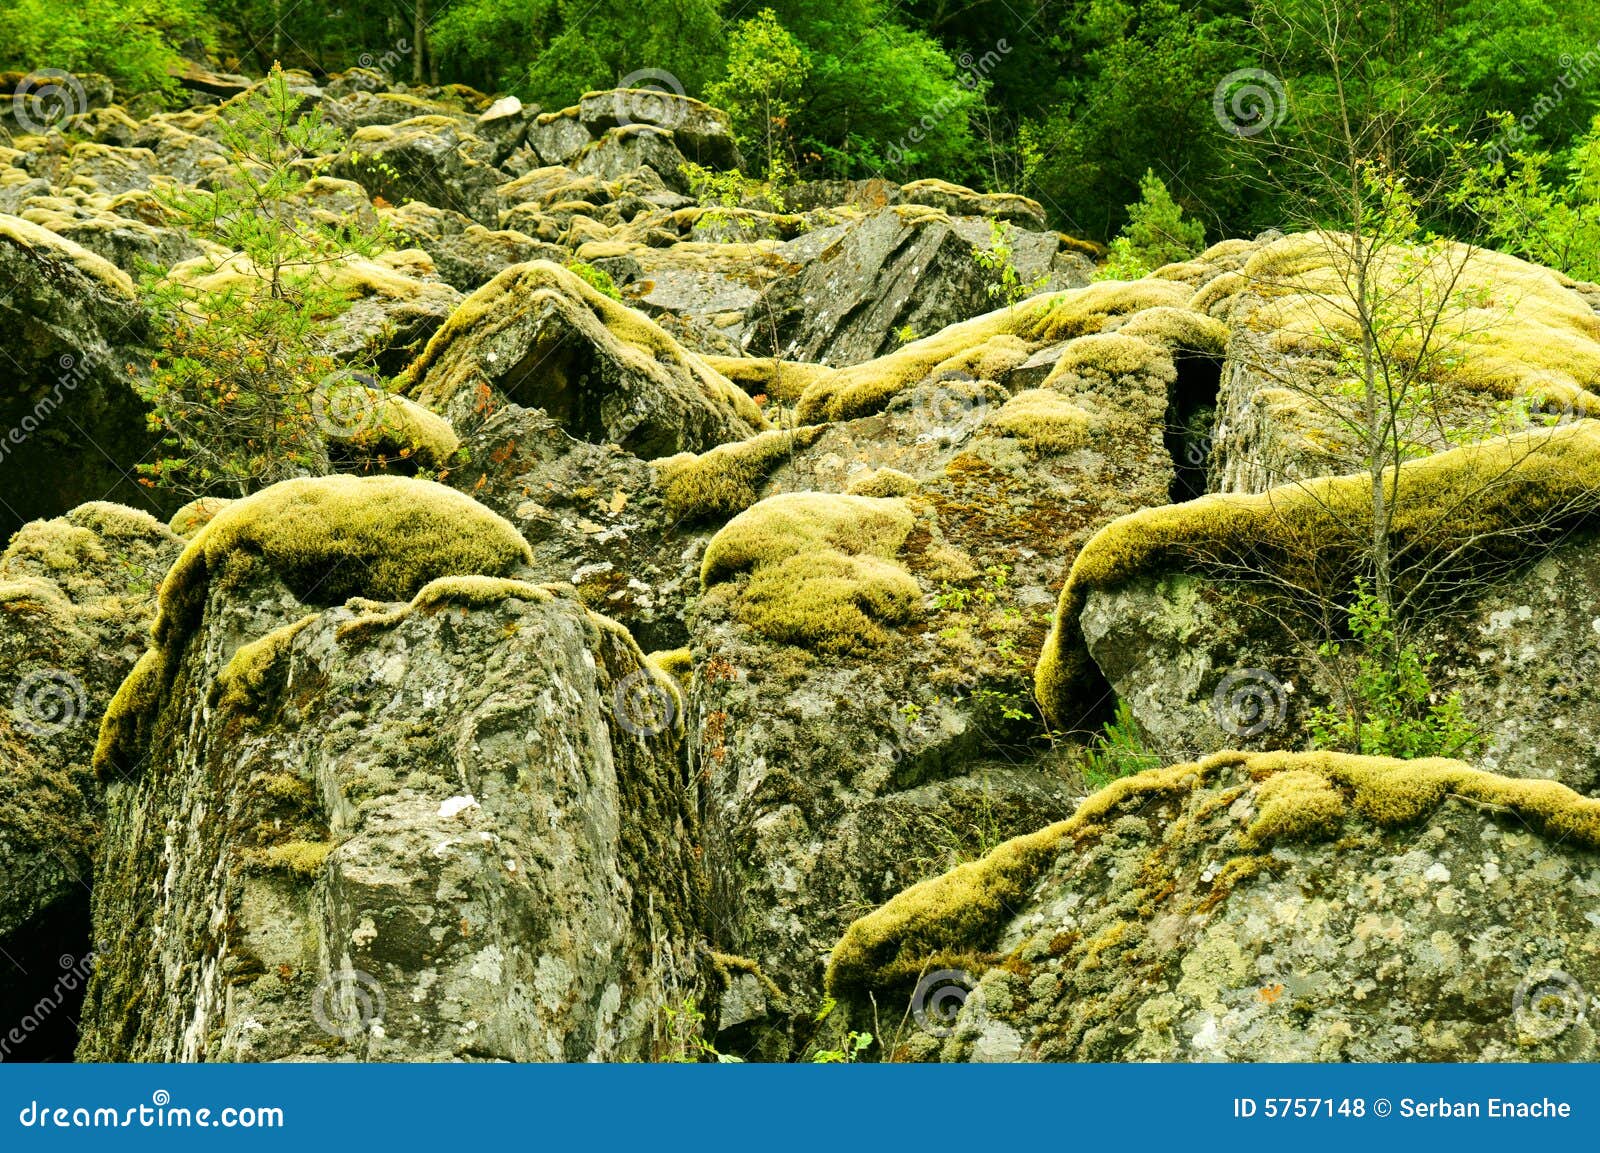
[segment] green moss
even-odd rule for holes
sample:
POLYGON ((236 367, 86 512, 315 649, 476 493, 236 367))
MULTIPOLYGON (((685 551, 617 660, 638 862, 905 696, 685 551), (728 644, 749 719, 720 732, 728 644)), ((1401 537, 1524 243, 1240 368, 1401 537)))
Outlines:
POLYGON ((801 492, 768 498, 731 521, 709 544, 702 566, 702 581, 707 589, 745 573, 749 574, 736 591, 737 613, 744 622, 771 639, 822 653, 861 653, 889 639, 884 625, 910 621, 920 607, 921 591, 915 579, 894 560, 915 523, 914 515, 905 500, 801 492))
POLYGON ((112 294, 128 301, 134 300, 135 292, 130 277, 110 262, 69 240, 19 217, 0 214, 0 242, 9 242, 25 250, 38 260, 47 252, 64 260, 112 294))
POLYGON ((831 380, 838 372, 837 368, 813 363, 785 361, 775 358, 727 357, 708 355, 703 358, 714 369, 727 377, 751 396, 764 395, 772 400, 787 403, 797 402, 808 388, 820 381, 831 380))
POLYGON ((1285 841, 1328 839, 1336 834, 1346 812, 1344 798, 1326 775, 1310 769, 1290 769, 1268 777, 1256 792, 1257 815, 1246 831, 1246 839, 1252 846, 1285 841))
POLYGON ((189 542, 161 585, 151 647, 115 696, 103 722, 95 758, 96 770, 136 766, 155 711, 172 682, 184 643, 202 614, 213 574, 241 553, 267 564, 302 604, 331 605, 359 595, 384 600, 408 599, 430 581, 457 574, 501 575, 532 560, 531 549, 510 523, 461 493, 430 482, 405 477, 320 477, 284 482, 225 507, 189 542))
MULTIPOLYGON (((1037 697, 1053 724, 1067 724, 1074 715, 1074 698, 1088 683, 1090 669, 1077 621, 1089 589, 1109 587, 1143 573, 1190 571, 1236 577, 1242 572, 1265 573, 1298 589, 1348 589, 1351 563, 1368 541, 1371 513, 1369 477, 1324 477, 1285 485, 1260 494, 1216 494, 1178 505, 1144 510, 1112 521, 1083 547, 1070 570, 1035 675, 1037 697)), ((1401 466, 1391 528, 1399 580, 1416 557, 1451 554, 1451 584, 1467 588, 1475 571, 1501 568, 1561 539, 1576 524, 1593 516, 1600 501, 1600 422, 1582 421, 1568 427, 1526 433, 1407 462, 1401 466)))
POLYGON ((1052 389, 1034 389, 1017 393, 986 422, 986 427, 1013 437, 1039 455, 1062 453, 1084 445, 1089 441, 1090 418, 1088 413, 1052 389))
POLYGON ((730 414, 757 429, 766 427, 766 420, 753 400, 701 357, 686 350, 649 318, 606 296, 567 268, 546 261, 536 261, 507 267, 460 304, 407 371, 409 395, 429 409, 442 410, 457 393, 476 387, 482 377, 481 367, 472 356, 445 357, 460 342, 481 342, 524 318, 542 297, 557 297, 587 309, 608 332, 635 354, 657 363, 676 365, 696 383, 703 395, 730 414))
POLYGON ((224 669, 218 680, 219 707, 250 711, 256 707, 281 660, 286 657, 296 636, 306 627, 318 619, 318 614, 310 614, 293 623, 284 626, 240 647, 224 669))
POLYGON ((910 496, 920 489, 920 483, 910 475, 892 468, 879 468, 865 472, 850 481, 846 490, 848 494, 868 497, 887 498, 910 496))
POLYGON ((1162 306, 1140 312, 1132 317, 1116 331, 1122 335, 1135 337, 1173 349, 1181 348, 1216 356, 1224 355, 1230 335, 1228 327, 1220 321, 1190 309, 1162 306))
POLYGON ((653 462, 660 478, 667 516, 676 522, 691 522, 715 516, 726 516, 743 511, 759 500, 759 488, 770 472, 796 451, 809 446, 822 434, 824 426, 811 426, 793 430, 775 430, 762 433, 749 440, 722 445, 702 454, 680 454, 653 462))
POLYGON ((646 660, 656 671, 674 680, 682 690, 687 688, 693 676, 694 662, 691 650, 685 647, 673 650, 660 650, 647 655, 646 660))
MULTIPOLYGON (((1103 331, 1124 315, 1157 308, 1183 309, 1191 293, 1183 284, 1149 278, 1135 282, 1101 281, 1082 288, 1056 293, 954 325, 874 360, 840 370, 811 384, 800 399, 796 414, 802 423, 849 419, 883 410, 895 396, 924 380, 935 379, 945 373, 958 372, 989 379, 1022 362, 1033 348, 1103 331)), ((1207 326, 1197 321, 1197 331, 1207 326)))
POLYGON ((170 519, 168 527, 176 535, 187 538, 191 537, 207 524, 224 508, 232 502, 224 498, 210 497, 201 497, 181 507, 170 519))
POLYGON ((253 851, 251 855, 254 862, 264 868, 286 872, 302 878, 314 879, 322 873, 328 856, 336 846, 329 842, 292 841, 253 851))
POLYGON ((441 468, 450 462, 461 445, 452 425, 442 417, 403 397, 369 389, 379 417, 346 441, 370 455, 414 459, 429 468, 441 468))
MULTIPOLYGON (((992 952, 1006 926, 1024 910, 1033 890, 1062 853, 1070 852, 1076 840, 1108 825, 1119 812, 1143 809, 1153 797, 1187 794, 1232 769, 1256 781, 1257 818, 1243 836, 1247 845, 1274 839, 1331 835, 1350 810, 1382 830, 1405 828, 1425 820, 1450 796, 1505 810, 1553 841, 1600 849, 1600 798, 1587 798, 1555 782, 1502 777, 1449 760, 1406 761, 1323 752, 1248 754, 1225 751, 1195 762, 1147 771, 1115 782, 1084 801, 1070 818, 1004 843, 983 858, 906 889, 878 909, 854 922, 834 949, 827 976, 829 992, 841 997, 909 987, 926 970, 950 967, 979 971, 1000 959, 992 952)), ((1235 858, 1234 881, 1247 879, 1257 868, 1252 858, 1235 858)))

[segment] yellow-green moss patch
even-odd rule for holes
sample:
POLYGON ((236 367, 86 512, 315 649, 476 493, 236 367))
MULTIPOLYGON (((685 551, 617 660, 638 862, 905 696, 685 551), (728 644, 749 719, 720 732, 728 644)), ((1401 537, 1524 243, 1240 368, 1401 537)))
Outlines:
POLYGON ((702 565, 702 581, 706 588, 748 573, 736 593, 737 615, 747 624, 772 640, 817 652, 844 653, 865 651, 888 640, 886 625, 909 621, 921 606, 921 591, 915 579, 895 559, 916 521, 905 500, 801 492, 768 498, 735 518, 711 541, 702 565))
POLYGON ((1085 445, 1089 438, 1090 418, 1088 413, 1052 389, 1034 389, 1021 392, 1014 396, 987 421, 987 427, 1015 438, 1038 454, 1044 455, 1064 452, 1085 445))
POLYGON ((1000 959, 991 951, 1008 923, 1022 912, 1036 884, 1078 837, 1106 824, 1128 803, 1142 808, 1152 797, 1188 794, 1231 768, 1256 781, 1256 819, 1242 834, 1247 843, 1328 835, 1352 812, 1382 830, 1410 827, 1428 818, 1449 796, 1507 811, 1547 838, 1587 849, 1600 849, 1600 799, 1585 797, 1553 781, 1507 778, 1444 759, 1409 761, 1323 752, 1247 754, 1223 751, 1200 761, 1151 770, 1117 781, 1084 801, 1070 818, 1002 844, 985 857, 908 888, 849 927, 833 951, 826 981, 831 992, 841 996, 907 988, 926 970, 962 967, 977 972, 1000 959))
POLYGON ((293 623, 275 630, 262 637, 239 648, 219 676, 220 705, 247 711, 253 709, 282 659, 286 657, 296 636, 318 618, 318 614, 310 614, 293 623))
MULTIPOLYGON (((1368 540, 1371 515, 1370 478, 1358 475, 1295 482, 1258 494, 1213 494, 1182 504, 1140 511, 1111 522, 1085 545, 1070 570, 1036 672, 1036 694, 1052 723, 1068 724, 1074 713, 1073 699, 1089 668, 1076 621, 1089 589, 1109 587, 1140 574, 1173 569, 1236 575, 1254 570, 1301 588, 1343 590, 1350 584, 1349 564, 1368 540)), ((1574 525, 1593 516, 1600 501, 1600 422, 1586 420, 1563 428, 1536 431, 1460 448, 1401 465, 1390 534, 1401 581, 1414 557, 1452 553, 1451 582, 1461 588, 1478 567, 1508 564, 1563 537, 1574 525)))
POLYGON ((920 483, 913 477, 899 470, 885 467, 866 471, 850 480, 846 488, 848 494, 868 497, 885 498, 909 496, 920 489, 920 483))
POLYGON ((773 469, 797 450, 810 446, 821 434, 826 426, 808 426, 792 430, 770 430, 749 440, 725 444, 698 455, 685 453, 653 462, 660 478, 666 512, 673 521, 691 521, 714 516, 725 516, 745 510, 759 499, 759 487, 773 469))
POLYGON ((188 544, 161 585, 151 647, 116 695, 103 722, 95 758, 96 769, 134 766, 147 735, 151 715, 170 686, 184 643, 203 611, 212 575, 238 553, 259 557, 303 604, 332 605, 358 595, 386 601, 407 599, 432 580, 459 574, 503 575, 532 559, 531 549, 510 523, 463 494, 434 483, 408 478, 379 476, 302 479, 284 482, 225 507, 188 544))

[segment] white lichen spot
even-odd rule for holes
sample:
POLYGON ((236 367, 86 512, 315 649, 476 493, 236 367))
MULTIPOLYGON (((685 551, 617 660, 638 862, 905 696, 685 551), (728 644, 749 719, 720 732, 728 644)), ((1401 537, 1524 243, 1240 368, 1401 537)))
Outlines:
POLYGON ((1430 882, 1439 883, 1447 883, 1452 878, 1449 869, 1441 862, 1434 862, 1424 873, 1424 878, 1430 882))
POLYGON ((478 807, 478 803, 474 796, 469 794, 449 797, 441 803, 438 812, 438 817, 446 819, 452 818, 469 809, 478 807))

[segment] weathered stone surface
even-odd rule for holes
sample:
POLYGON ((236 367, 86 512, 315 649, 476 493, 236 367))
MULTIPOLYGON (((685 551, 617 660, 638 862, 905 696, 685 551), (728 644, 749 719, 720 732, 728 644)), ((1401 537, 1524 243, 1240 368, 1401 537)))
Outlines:
MULTIPOLYGON (((85 1012, 82 1057, 103 1060, 439 1059, 498 1060, 646 1059, 655 1053, 659 1006, 695 982, 697 888, 693 871, 694 815, 681 785, 677 694, 621 631, 565 596, 499 577, 447 578, 426 587, 412 604, 359 601, 329 610, 300 599, 261 558, 244 550, 215 556, 202 601, 190 629, 157 632, 180 649, 170 687, 150 701, 149 755, 132 766, 121 743, 107 761, 109 818, 96 889, 97 968, 85 1012)), ((424 544, 463 530, 420 484, 411 559, 437 569, 424 544)), ((217 520, 190 547, 203 550, 217 520)))
POLYGON ((18 531, 0 557, 0 851, 0 937, 16 932, 64 897, 86 894, 99 824, 99 790, 90 766, 100 714, 144 647, 154 612, 156 587, 178 551, 180 540, 147 513, 108 503, 90 503, 54 520, 32 522, 18 531))
POLYGON ((739 158, 728 113, 690 97, 654 88, 648 89, 618 89, 584 94, 578 108, 579 121, 591 132, 600 135, 619 126, 638 125, 655 127, 669 132, 677 146, 689 159, 701 164, 721 168, 736 167, 739 158))
POLYGON ((411 369, 411 396, 450 417, 458 428, 467 429, 483 418, 490 406, 508 402, 546 411, 580 441, 615 444, 645 458, 702 449, 751 435, 764 422, 756 406, 732 384, 642 316, 605 297, 570 272, 547 262, 512 266, 472 295, 458 310, 411 369), (478 393, 480 384, 491 390, 488 398, 478 393))
POLYGON ((389 125, 376 125, 356 130, 332 167, 334 175, 359 182, 373 195, 400 206, 416 199, 437 207, 458 211, 491 229, 499 224, 495 190, 500 180, 492 166, 494 146, 473 136, 454 118, 429 113, 389 125))
MULTIPOLYGON (((1203 755, 1226 748, 1303 748, 1310 709, 1338 699, 1337 669, 1317 653, 1316 633, 1300 644, 1283 628, 1283 606, 1259 587, 1174 572, 1150 575, 1089 594, 1080 620, 1094 662, 1120 700, 1126 701, 1152 748, 1168 758, 1203 755)), ((1466 715, 1482 732, 1486 744, 1476 759, 1486 768, 1512 776, 1556 780, 1582 793, 1600 792, 1600 668, 1593 639, 1600 630, 1600 553, 1590 530, 1551 550, 1525 571, 1491 585, 1453 607, 1436 625, 1419 630, 1416 643, 1439 656, 1431 676, 1438 694, 1460 691, 1466 715)))
POLYGON ((839 954, 838 991, 854 997, 874 984, 862 971, 897 975, 878 988, 880 1004, 898 1003, 924 965, 949 986, 943 998, 926 985, 917 1005, 925 1017, 900 1035, 902 1057, 955 1060, 1219 1061, 1592 1060, 1600 1050, 1585 992, 1598 982, 1595 905, 1600 898, 1600 858, 1595 851, 1595 802, 1567 793, 1533 795, 1526 785, 1445 761, 1403 762, 1348 757, 1222 754, 1207 761, 1144 774, 1090 800, 1073 820, 1006 845, 965 875, 949 874, 855 925, 839 954))
POLYGON ((145 425, 145 409, 132 386, 131 374, 141 371, 148 357, 136 348, 145 335, 145 319, 126 274, 95 254, 30 222, 0 214, 0 282, 8 287, 0 306, 0 343, 11 359, 0 387, 0 519, 0 536, 8 534, 30 518, 55 515, 86 501, 115 498, 140 507, 153 507, 150 495, 127 474, 156 441, 145 425))
MULTIPOLYGON (((845 231, 798 274, 767 289, 758 307, 765 323, 751 326, 744 341, 748 353, 838 365, 856 364, 886 353, 901 344, 907 331, 920 337, 991 310, 997 301, 988 288, 1000 284, 1000 272, 984 268, 973 258, 988 238, 959 228, 941 212, 919 206, 884 209, 845 231)), ((1024 281, 1049 272, 1056 241, 1052 234, 1042 237, 1033 261, 1022 260, 1017 268, 1024 281)))

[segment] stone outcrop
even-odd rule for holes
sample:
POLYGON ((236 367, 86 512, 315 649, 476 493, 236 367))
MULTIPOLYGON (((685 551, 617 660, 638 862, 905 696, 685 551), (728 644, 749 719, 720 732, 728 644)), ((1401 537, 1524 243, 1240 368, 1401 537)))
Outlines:
POLYGON ((1224 754, 1123 780, 1087 801, 1070 819, 1008 843, 981 860, 908 890, 852 926, 835 952, 830 977, 835 993, 860 1003, 869 992, 909 1020, 889 1042, 903 1059, 1145 1061, 1592 1060, 1600 1048, 1585 993, 1599 980, 1592 908, 1600 878, 1600 803, 1553 784, 1506 779, 1451 761, 1395 761, 1324 754, 1224 754))
POLYGON ((695 986, 693 823, 679 770, 677 691, 622 631, 557 592, 508 578, 528 556, 512 526, 445 489, 410 480, 291 482, 227 507, 196 536, 164 588, 155 650, 112 709, 97 755, 110 807, 95 896, 99 954, 85 1015, 82 1057, 103 1060, 435 1059, 512 1060, 644 1059, 654 1055, 659 1005, 695 986), (202 702, 206 724, 184 723, 189 701, 202 702), (361 590, 378 598, 322 608, 361 590))

